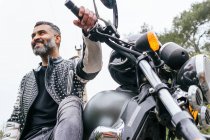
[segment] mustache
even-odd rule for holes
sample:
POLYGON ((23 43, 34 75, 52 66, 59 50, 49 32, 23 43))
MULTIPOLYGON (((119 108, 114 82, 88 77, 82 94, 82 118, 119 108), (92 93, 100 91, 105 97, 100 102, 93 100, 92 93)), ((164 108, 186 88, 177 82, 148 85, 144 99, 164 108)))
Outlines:
POLYGON ((34 48, 37 43, 41 43, 44 44, 44 40, 42 39, 37 39, 32 43, 31 44, 33 48, 34 48))

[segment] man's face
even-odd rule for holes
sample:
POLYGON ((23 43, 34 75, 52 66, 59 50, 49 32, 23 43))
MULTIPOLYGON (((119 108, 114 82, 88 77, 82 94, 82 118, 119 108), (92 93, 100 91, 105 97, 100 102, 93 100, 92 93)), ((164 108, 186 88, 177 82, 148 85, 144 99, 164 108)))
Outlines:
POLYGON ((49 25, 40 25, 36 27, 35 27, 32 34, 32 39, 31 44, 33 51, 35 55, 43 56, 47 56, 52 51, 56 48, 55 37, 55 33, 49 25))

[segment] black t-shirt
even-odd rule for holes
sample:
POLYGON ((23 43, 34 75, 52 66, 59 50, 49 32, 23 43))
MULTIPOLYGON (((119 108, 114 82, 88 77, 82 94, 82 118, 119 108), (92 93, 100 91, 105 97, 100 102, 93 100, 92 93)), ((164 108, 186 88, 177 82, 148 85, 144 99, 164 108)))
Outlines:
POLYGON ((29 111, 29 112, 26 124, 23 135, 24 135, 24 139, 25 139, 31 136, 39 131, 44 127, 51 127, 55 126, 56 122, 56 118, 58 106, 59 105, 55 102, 47 91, 45 87, 45 72, 47 67, 43 67, 43 65, 40 70, 36 74, 35 72, 38 88, 38 94, 36 98, 29 111))

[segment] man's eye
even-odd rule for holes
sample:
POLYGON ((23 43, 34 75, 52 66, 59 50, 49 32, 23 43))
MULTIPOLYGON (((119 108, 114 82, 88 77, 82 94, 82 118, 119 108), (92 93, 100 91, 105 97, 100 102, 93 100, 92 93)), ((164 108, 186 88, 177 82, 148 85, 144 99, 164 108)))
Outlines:
POLYGON ((44 35, 46 33, 44 31, 39 33, 40 35, 44 35))

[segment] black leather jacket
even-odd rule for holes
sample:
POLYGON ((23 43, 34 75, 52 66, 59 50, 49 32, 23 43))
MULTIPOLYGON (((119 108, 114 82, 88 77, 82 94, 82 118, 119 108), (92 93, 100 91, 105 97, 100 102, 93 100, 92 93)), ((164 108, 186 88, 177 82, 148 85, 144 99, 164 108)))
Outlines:
MULTIPOLYGON (((50 63, 47 68, 46 73, 45 83, 46 89, 55 102, 58 104, 66 97, 70 95, 75 95, 81 98, 83 94, 84 88, 86 82, 79 77, 76 69, 80 69, 75 67, 76 61, 75 59, 65 60, 60 57, 61 58, 59 58, 55 60, 50 59, 50 63), (73 84, 68 84, 68 83, 72 83, 73 84)), ((8 121, 20 123, 20 132, 21 133, 24 127, 28 112, 35 99, 38 94, 38 89, 35 76, 35 72, 33 71, 38 71, 40 67, 30 72, 23 77, 19 91, 19 93, 16 105, 11 117, 8 121)), ((96 74, 92 74, 91 78, 98 73, 94 73, 96 74)), ((91 79, 87 79, 85 80, 89 80, 91 79)))
MULTIPOLYGON (((82 98, 85 84, 89 80, 93 79, 97 75, 101 68, 101 64, 93 66, 93 62, 90 62, 92 56, 86 57, 89 59, 78 59, 78 57, 75 57, 68 60, 64 60, 64 59, 60 57, 56 59, 49 58, 48 65, 45 75, 45 86, 47 91, 57 104, 58 104, 65 98, 70 95, 75 95, 82 98), (91 67, 98 67, 95 70, 91 67), (83 65, 90 63, 86 67, 83 65), (88 62, 84 61, 87 60, 88 62)), ((19 139, 22 132, 24 128, 29 110, 35 99, 38 94, 38 89, 35 76, 36 71, 40 71, 41 65, 38 68, 26 74, 22 79, 18 93, 18 97, 15 104, 13 112, 11 116, 7 121, 6 132, 3 140, 12 139, 19 139)), ((96 44, 89 41, 89 45, 96 46, 89 49, 89 56, 93 49, 100 54, 98 57, 99 61, 97 62, 102 63, 101 54, 101 48, 96 44)))

